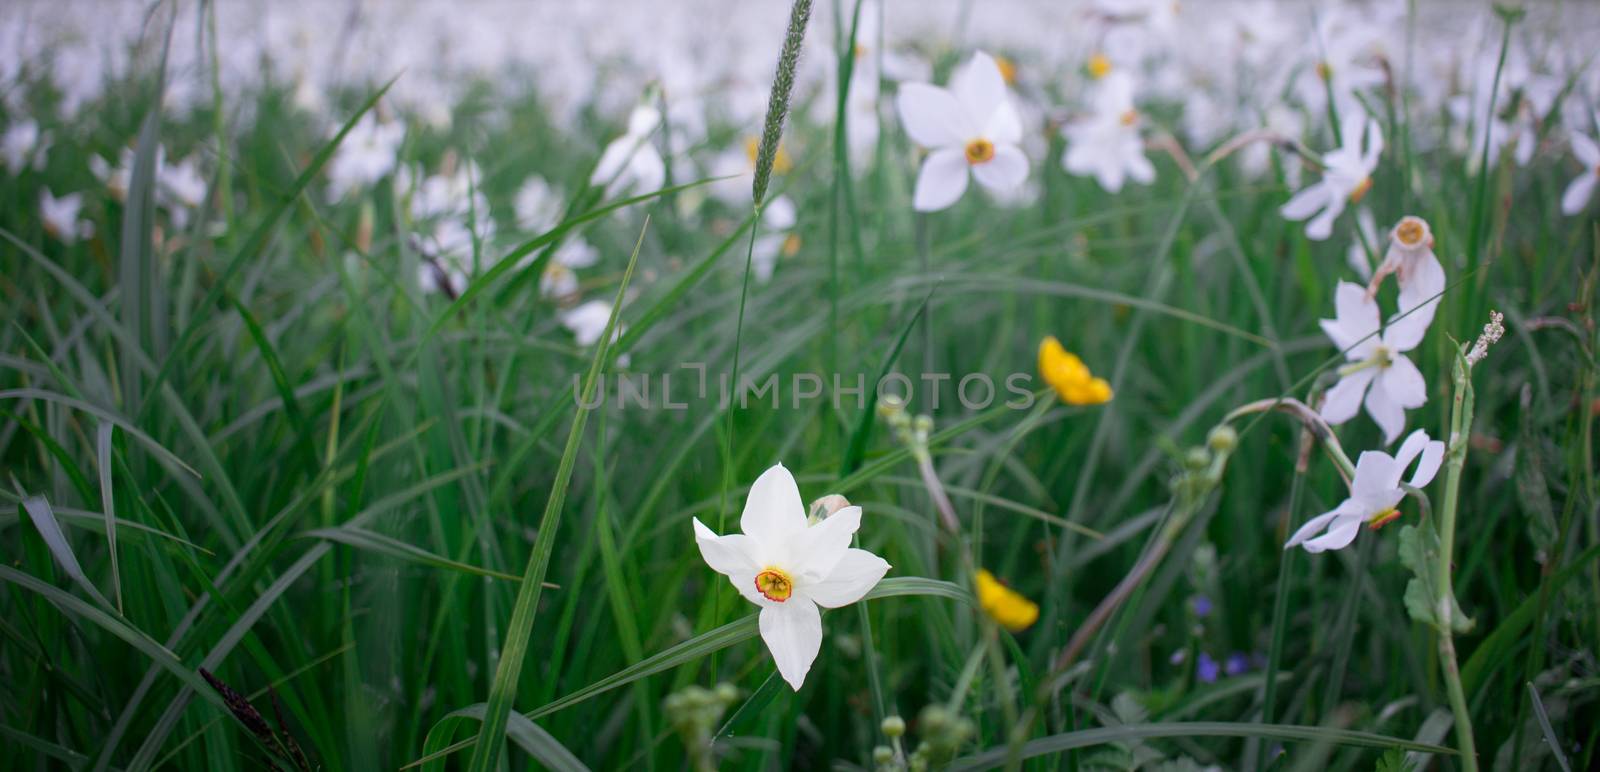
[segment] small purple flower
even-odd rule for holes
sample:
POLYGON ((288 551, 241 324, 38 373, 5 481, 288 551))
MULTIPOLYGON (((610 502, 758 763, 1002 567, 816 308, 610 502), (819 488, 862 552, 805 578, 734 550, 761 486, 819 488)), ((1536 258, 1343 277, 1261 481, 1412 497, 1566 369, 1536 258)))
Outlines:
POLYGON ((1169 663, 1176 666, 1184 662, 1187 658, 1187 649, 1176 649, 1169 657, 1169 663))
POLYGON ((1249 661, 1245 654, 1241 652, 1233 652, 1226 659, 1224 668, 1227 675, 1232 676, 1238 676, 1248 671, 1250 667, 1249 661))
POLYGON ((1196 595, 1191 598, 1191 607, 1194 614, 1200 618, 1204 618, 1210 615, 1213 609, 1213 604, 1209 597, 1202 595, 1196 595))
POLYGON ((1202 652, 1198 656, 1196 666, 1196 675, 1198 680, 1204 683, 1213 683, 1217 680, 1219 673, 1219 665, 1208 653, 1202 652))

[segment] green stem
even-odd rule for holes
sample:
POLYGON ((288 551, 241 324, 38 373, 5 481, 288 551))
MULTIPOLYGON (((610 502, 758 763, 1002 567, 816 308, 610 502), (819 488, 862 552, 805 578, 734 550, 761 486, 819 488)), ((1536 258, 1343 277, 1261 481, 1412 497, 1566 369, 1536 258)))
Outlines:
POLYGON ((1453 640, 1456 608, 1452 583, 1452 565, 1455 525, 1462 474, 1466 457, 1471 424, 1472 394, 1469 365, 1459 359, 1456 366, 1456 386, 1451 411, 1451 427, 1443 505, 1438 522, 1440 542, 1440 550, 1435 579, 1436 590, 1435 611, 1438 618, 1439 652, 1455 723, 1455 733, 1466 772, 1477 772, 1478 768, 1472 727, 1453 640))

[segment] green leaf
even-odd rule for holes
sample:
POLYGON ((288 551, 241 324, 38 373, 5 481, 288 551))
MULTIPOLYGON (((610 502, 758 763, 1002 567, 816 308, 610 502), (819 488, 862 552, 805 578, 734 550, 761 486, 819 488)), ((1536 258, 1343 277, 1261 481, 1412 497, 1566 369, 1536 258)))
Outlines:
POLYGON ((498 767, 502 742, 531 635, 543 581, 554 546, 569 484, 601 369, 606 362, 612 338, 649 224, 647 217, 619 286, 606 327, 598 341, 583 388, 583 399, 579 402, 544 512, 540 519, 535 544, 529 556, 506 633, 505 644, 492 682, 477 745, 468 766, 474 772, 488 772, 498 767))
MULTIPOLYGON (((1404 603, 1411 618, 1442 631, 1443 625, 1436 612, 1439 591, 1433 579, 1433 571, 1440 557, 1441 547, 1437 533, 1430 527, 1407 525, 1400 530, 1399 555, 1402 562, 1414 575, 1407 585, 1404 595, 1404 603)), ((1465 615, 1453 594, 1449 599, 1451 606, 1450 616, 1452 632, 1459 634, 1470 632, 1475 622, 1465 615)))
MULTIPOLYGON (((1322 727, 1221 722, 1178 722, 1113 726, 1063 733, 1033 740, 1023 744, 1016 758, 1023 759, 1059 753, 1077 748, 1146 739, 1178 737, 1257 737, 1287 741, 1317 742, 1359 747, 1389 748, 1394 747, 1440 754, 1455 754, 1454 750, 1441 746, 1428 744, 1367 732, 1322 727)), ((999 746, 975 755, 953 761, 948 770, 984 770, 1004 765, 1011 754, 1007 746, 999 746)))
MULTIPOLYGON (((506 736, 543 768, 563 772, 586 772, 590 769, 548 732, 523 715, 512 713, 506 728, 506 736)), ((479 703, 451 712, 433 726, 426 738, 424 748, 425 753, 437 752, 448 744, 460 726, 471 719, 481 722, 487 708, 486 703, 479 703)), ((425 770, 443 770, 442 759, 423 766, 425 770)))
POLYGON ((1392 747, 1385 751, 1378 759, 1375 766, 1375 772, 1413 772, 1415 765, 1408 757, 1405 751, 1397 747, 1392 747))

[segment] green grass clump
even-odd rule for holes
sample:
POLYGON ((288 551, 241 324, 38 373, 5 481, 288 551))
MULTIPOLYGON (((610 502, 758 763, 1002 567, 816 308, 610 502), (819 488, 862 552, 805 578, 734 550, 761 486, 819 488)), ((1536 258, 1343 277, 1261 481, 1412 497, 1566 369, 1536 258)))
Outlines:
MULTIPOLYGON (((0 181, 0 535, 0 726, 9 768, 495 768, 869 768, 921 759, 965 770, 1025 761, 1032 768, 1384 768, 1461 766, 1435 630, 1408 617, 1399 523, 1321 557, 1282 549, 1287 533, 1348 495, 1338 468, 1282 413, 1252 414, 1213 431, 1240 404, 1319 395, 1342 360, 1317 327, 1346 268, 1342 240, 1314 244, 1276 212, 1291 191, 1221 160, 1195 173, 1154 152, 1158 181, 1110 195, 1051 160, 1030 170, 1041 194, 1025 206, 1003 208, 974 191, 944 213, 912 215, 912 145, 888 123, 872 162, 856 165, 797 93, 782 148, 797 161, 754 192, 759 206, 788 195, 801 215, 773 278, 753 282, 747 260, 758 212, 706 195, 709 182, 674 172, 663 189, 608 193, 588 179, 615 120, 587 114, 579 136, 555 128, 534 96, 496 105, 504 121, 473 121, 473 89, 452 129, 410 124, 399 164, 431 170, 471 160, 493 215, 508 224, 519 184, 535 172, 568 191, 559 223, 538 233, 506 228, 471 249, 478 268, 456 294, 423 293, 409 197, 388 183, 329 201, 325 166, 363 116, 392 104, 384 86, 341 100, 339 128, 323 132, 280 91, 224 95, 227 111, 166 119, 151 80, 114 92, 95 127, 61 125, 48 165, 0 181), (822 652, 799 693, 777 678, 748 604, 700 560, 689 518, 734 531, 749 483, 777 461, 793 469, 807 500, 838 492, 866 511, 857 542, 895 567, 859 606, 825 614, 822 652), (599 249, 579 291, 616 309, 593 346, 578 346, 538 284, 559 247, 579 237, 599 249), (1038 343, 1053 334, 1115 388, 1108 404, 1062 405, 1037 377, 1038 343), (156 146, 207 158, 209 196, 184 225, 154 203, 156 146), (969 587, 980 566, 1038 605, 1038 621, 1015 633, 991 624, 969 587), (67 244, 46 231, 35 206, 45 188, 83 188, 96 235, 67 244), (86 171, 88 154, 115 159, 129 146, 135 163, 123 196, 105 193, 86 171), (870 383, 898 371, 917 387, 899 420, 882 422, 870 383), (719 372, 758 384, 776 376, 781 395, 719 403, 719 372), (991 406, 964 407, 960 380, 983 373, 999 390, 991 406), (1027 373, 1025 408, 1004 406, 1011 374, 1027 373), (650 410, 618 394, 648 377, 650 410), (821 396, 795 401, 816 373, 821 396)), ((1454 595, 1476 625, 1453 639, 1481 763, 1498 768, 1593 768, 1600 650, 1595 283, 1600 270, 1594 219, 1557 214, 1569 166, 1543 155, 1522 168, 1507 155, 1476 176, 1458 159, 1391 140, 1368 200, 1375 209, 1427 218, 1451 282, 1427 340, 1411 353, 1430 389, 1409 424, 1448 440, 1457 352, 1498 309, 1509 331, 1473 373, 1475 406, 1454 516, 1454 595)), ((1337 429, 1349 455, 1382 443, 1364 416, 1337 429)), ((1438 514, 1407 499, 1402 524, 1432 528, 1438 514)), ((1413 131, 1396 108, 1383 123, 1390 138, 1413 131)), ((775 134, 759 146, 767 164, 779 153, 775 134)))

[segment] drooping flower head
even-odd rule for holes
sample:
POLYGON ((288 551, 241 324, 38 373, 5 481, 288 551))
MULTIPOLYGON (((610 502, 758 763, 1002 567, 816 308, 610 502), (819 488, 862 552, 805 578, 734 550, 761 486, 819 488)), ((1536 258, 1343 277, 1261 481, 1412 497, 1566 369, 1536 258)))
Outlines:
POLYGON ((1007 191, 1021 184, 1029 172, 1026 158, 1019 146, 1022 136, 1021 120, 1009 96, 1001 69, 992 57, 980 51, 957 70, 948 89, 925 83, 904 83, 896 97, 901 123, 913 141, 930 150, 916 181, 913 206, 917 211, 938 211, 955 203, 967 188, 969 175, 991 190, 1007 191))
POLYGON ((782 676, 795 690, 799 690, 820 649, 822 630, 819 607, 836 608, 858 601, 877 584, 890 567, 883 559, 865 550, 850 547, 851 538, 860 526, 861 507, 849 505, 816 522, 809 522, 795 480, 780 463, 768 469, 753 483, 739 523, 743 533, 718 536, 696 518, 693 522, 695 538, 703 558, 712 569, 726 576, 741 596, 760 607, 759 630, 782 676))
POLYGON ((1407 437, 1395 457, 1381 451, 1365 451, 1360 455, 1350 489, 1352 494, 1334 509, 1311 519, 1293 534, 1284 549, 1302 545, 1309 552, 1341 549, 1352 543, 1364 524, 1374 530, 1399 517, 1398 506, 1405 494, 1400 482, 1406 470, 1416 461, 1416 468, 1408 484, 1416 488, 1425 487, 1435 476, 1442 462, 1445 449, 1443 442, 1430 439, 1425 430, 1417 430, 1407 437))

